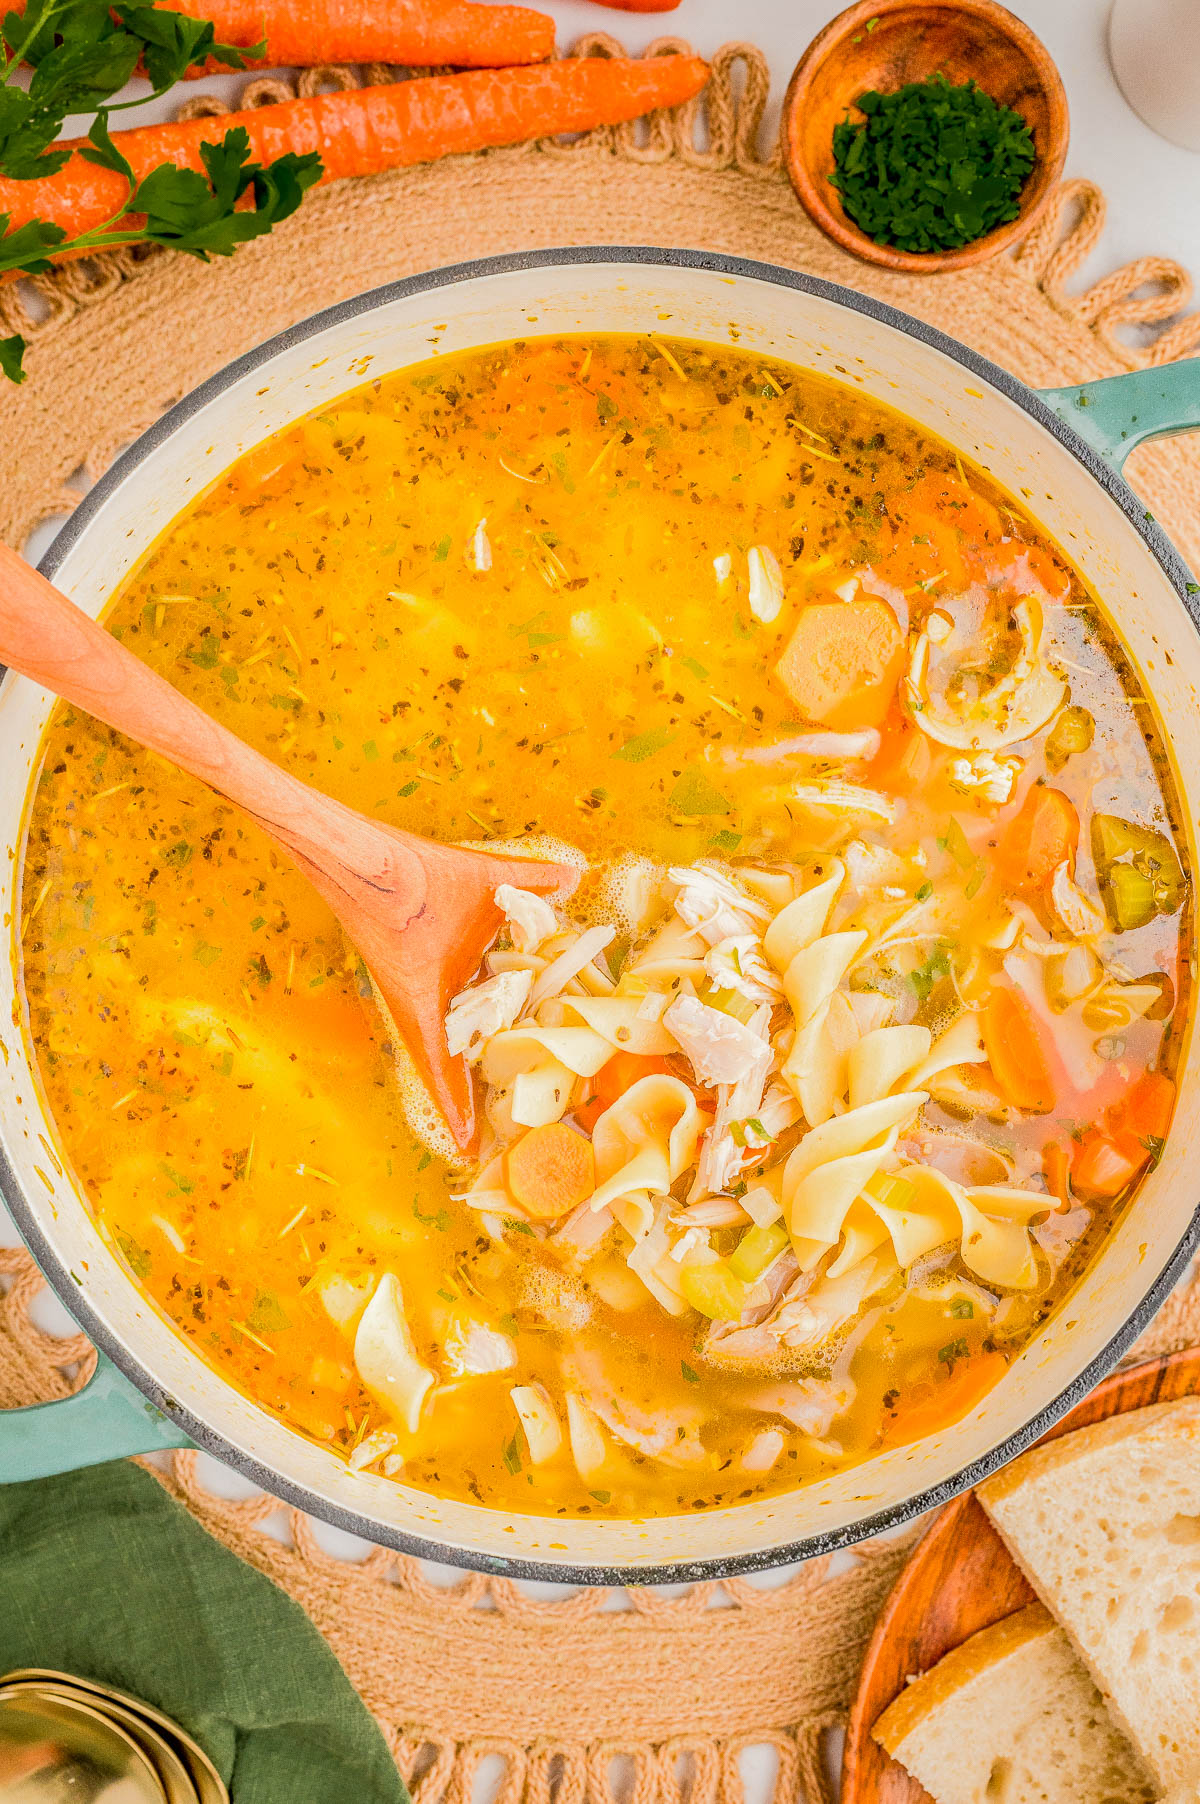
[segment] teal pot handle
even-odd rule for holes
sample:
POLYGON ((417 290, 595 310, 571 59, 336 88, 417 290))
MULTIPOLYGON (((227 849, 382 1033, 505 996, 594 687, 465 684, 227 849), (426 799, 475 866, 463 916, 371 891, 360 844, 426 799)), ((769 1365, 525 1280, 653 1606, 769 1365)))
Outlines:
POLYGON ((96 1371, 86 1387, 68 1398, 0 1412, 0 1484, 48 1477, 140 1453, 192 1446, 186 1435, 158 1411, 104 1355, 98 1353, 96 1371))
POLYGON ((1191 358, 1071 387, 1042 389, 1039 394, 1057 416, 1119 472, 1131 451, 1146 440, 1200 428, 1200 358, 1191 358))

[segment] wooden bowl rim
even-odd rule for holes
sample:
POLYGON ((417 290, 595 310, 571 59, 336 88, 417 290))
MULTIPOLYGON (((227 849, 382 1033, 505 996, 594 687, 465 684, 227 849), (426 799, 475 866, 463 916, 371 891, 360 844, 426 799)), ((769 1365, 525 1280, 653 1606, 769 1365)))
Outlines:
MULTIPOLYGON (((887 1597, 865 1652, 846 1730, 841 1777, 842 1804, 862 1804, 860 1761, 871 1740, 871 1726, 888 1705, 868 1702, 867 1681, 885 1647, 909 1616, 909 1592, 919 1581, 925 1563, 936 1554, 944 1541, 953 1537, 961 1517, 977 1504, 974 1488, 961 1493, 942 1508, 910 1554, 887 1597)), ((1137 1387, 1148 1379, 1159 1385, 1168 1374, 1187 1374, 1191 1386, 1177 1391, 1177 1397, 1200 1392, 1200 1346, 1190 1346, 1113 1371, 1034 1445, 1042 1445, 1087 1425, 1153 1405, 1154 1399, 1136 1398, 1137 1387), (1108 1411, 1098 1406, 1127 1388, 1131 1397, 1127 1405, 1108 1411)), ((918 1795, 924 1796, 916 1780, 910 1780, 918 1795)), ((866 1804, 875 1804, 878 1792, 866 1804)))
POLYGON ((969 267, 995 256, 1026 234, 1044 211, 1064 168, 1069 139, 1069 108, 1061 75, 1049 51, 1029 26, 996 0, 857 0, 815 35, 794 69, 783 102, 780 137, 784 165, 797 196, 812 220, 841 246, 863 260, 904 273, 942 273, 969 267), (1018 217, 955 251, 915 253, 876 243, 839 209, 835 211, 824 191, 828 184, 817 179, 794 152, 793 121, 819 67, 842 46, 852 30, 872 19, 932 7, 981 19, 998 28, 1027 58, 1046 96, 1050 118, 1048 151, 1040 156, 1027 182, 1018 217))

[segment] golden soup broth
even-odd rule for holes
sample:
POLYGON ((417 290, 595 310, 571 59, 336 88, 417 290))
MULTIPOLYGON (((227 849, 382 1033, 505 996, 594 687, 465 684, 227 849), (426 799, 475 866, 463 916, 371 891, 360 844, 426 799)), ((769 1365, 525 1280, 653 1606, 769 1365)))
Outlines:
MULTIPOLYGON (((1089 824, 1096 810, 1170 834, 1170 782, 1148 710, 1095 603, 1023 509, 941 443, 849 389, 726 347, 606 336, 509 344, 437 360, 366 385, 248 455, 173 523, 115 595, 106 620, 123 644, 270 758, 364 812, 449 841, 555 836, 600 865, 628 848, 662 863, 805 861, 857 839, 900 852, 917 878, 899 897, 936 895, 938 927, 858 974, 897 999, 900 1020, 942 1024, 957 1006, 956 988, 1004 958, 980 943, 1006 910, 996 851, 1024 793, 1043 779, 1071 799, 1083 825, 1075 878, 1096 899, 1089 824), (893 701, 874 757, 833 773, 891 798, 893 824, 804 809, 771 749, 806 726, 773 669, 804 607, 854 578, 909 630, 942 598, 977 608, 1033 594, 1045 609, 1048 653, 1069 682, 1073 735, 1053 726, 1020 743, 1017 791, 1005 802, 953 785, 953 751, 916 733, 893 701), (785 589, 779 616, 766 624, 749 609, 748 554, 773 552, 785 589)), ((1048 1194, 1032 1231, 1038 1281, 980 1308, 955 1261, 924 1284, 903 1276, 820 1351, 732 1370, 706 1357, 703 1316, 665 1314, 611 1248, 580 1273, 513 1217, 494 1241, 459 1195, 464 1180, 408 1128, 364 968, 325 906, 276 847, 221 798, 82 714, 60 706, 50 725, 25 851, 22 955, 30 1034, 64 1150, 105 1234, 179 1330, 229 1381, 300 1431, 346 1456, 372 1430, 396 1429, 405 1483, 508 1510, 635 1515, 719 1505, 785 1489, 947 1424, 969 1410, 1071 1288, 1129 1197, 1070 1188, 1069 1174, 1148 1069, 1170 1070, 1182 961, 1182 880, 1148 922, 1096 942, 1124 976, 1158 983, 1149 1013, 1093 1035, 1101 1074, 1083 1094, 1060 1086, 1048 1111, 927 1105, 921 1124, 998 1150, 1014 1182, 1048 1194), (399 1429, 356 1376, 351 1337, 321 1302, 333 1277, 360 1289, 385 1270, 400 1275, 416 1351, 440 1378, 416 1434, 399 1429), (611 1434, 602 1472, 578 1476, 568 1446, 534 1466, 508 1391, 537 1382, 560 1404, 565 1357, 616 1400, 625 1434, 611 1434), (516 1345, 514 1370, 456 1377, 444 1350, 470 1321, 489 1323, 516 1345), (741 1456, 765 1427, 779 1431, 783 1450, 769 1471, 745 1470, 741 1456), (836 1397, 817 1428, 796 1397, 836 1397)), ((1157 1118, 1132 1169, 1154 1157, 1165 1123, 1157 1118)))

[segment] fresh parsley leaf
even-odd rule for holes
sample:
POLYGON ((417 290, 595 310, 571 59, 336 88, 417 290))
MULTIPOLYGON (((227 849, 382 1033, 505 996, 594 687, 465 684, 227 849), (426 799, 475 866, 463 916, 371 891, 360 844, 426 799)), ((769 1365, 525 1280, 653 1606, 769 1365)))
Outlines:
POLYGON ((19 384, 26 379, 26 373, 23 367, 23 358, 26 347, 26 340, 18 334, 0 340, 0 373, 12 382, 19 384))
POLYGON ((9 11, 0 22, 0 36, 10 53, 13 64, 24 62, 36 68, 60 43, 88 43, 115 29, 108 0, 29 0, 22 12, 9 11))
POLYGON ((939 1362, 946 1364, 951 1371, 957 1361, 968 1357, 969 1353, 968 1342, 963 1338, 957 1338, 938 1350, 938 1358, 939 1362))
POLYGON ((6 232, 11 216, 3 213, 0 217, 0 273, 18 268, 26 273, 40 273, 50 268, 49 254, 65 242, 66 234, 61 226, 46 221, 32 220, 14 231, 6 232))
POLYGON ((246 1325, 258 1334, 283 1332, 292 1325, 275 1292, 258 1289, 253 1307, 246 1319, 246 1325))
POLYGON ((248 61, 265 56, 267 47, 265 40, 250 48, 242 49, 216 43, 214 26, 207 21, 156 7, 122 5, 119 9, 122 26, 141 40, 146 74, 156 90, 165 90, 183 78, 191 68, 211 58, 234 70, 246 69, 248 61))
POLYGON ((68 113, 89 112, 102 106, 132 78, 141 57, 142 47, 139 39, 123 31, 113 31, 92 42, 63 42, 47 53, 36 66, 28 87, 29 101, 35 118, 55 120, 55 132, 68 113))
POLYGON ((135 1277, 143 1281, 150 1275, 152 1260, 148 1250, 126 1233, 118 1231, 114 1237, 117 1245, 135 1277))
POLYGON ((94 120, 88 134, 88 147, 83 148, 80 154, 88 161, 100 167, 107 168, 125 177, 132 189, 135 183, 134 171, 128 161, 113 142, 109 129, 107 112, 101 111, 94 120))
POLYGON ((2 86, 0 90, 0 174, 16 180, 55 173, 69 158, 69 151, 63 150, 48 156, 44 154, 57 135, 60 122, 52 115, 39 115, 26 92, 10 86, 2 86))
POLYGON ((734 809, 729 799, 716 789, 707 776, 696 764, 685 769, 671 791, 667 802, 670 809, 681 814, 698 817, 730 814, 734 809))
POLYGON ((998 103, 971 81, 952 85, 943 74, 936 74, 928 81, 907 84, 888 94, 868 90, 856 99, 861 121, 842 120, 833 129, 834 172, 830 177, 850 218, 875 242, 918 253, 957 249, 1019 216, 1019 195, 1036 159, 1032 135, 1022 115, 998 103))
POLYGON ((212 255, 230 255, 237 245, 264 235, 298 208, 306 191, 319 179, 324 167, 315 152, 300 156, 289 153, 267 167, 249 162, 249 135, 240 127, 227 132, 221 143, 200 146, 208 181, 196 171, 164 165, 152 171, 134 190, 129 210, 147 215, 143 235, 148 240, 207 259, 212 255), (252 188, 255 202, 253 211, 236 210, 241 197, 252 188))
POLYGON ((451 1218, 449 1212, 444 1208, 429 1212, 423 1212, 420 1207, 419 1200, 414 1198, 412 1209, 413 1216, 422 1224, 434 1227, 438 1231, 447 1232, 451 1224, 451 1218))
POLYGON ((919 1003, 927 1000, 936 982, 950 973, 948 949, 944 944, 939 944, 932 949, 925 963, 907 974, 907 980, 919 1003))
POLYGON ((615 759, 636 763, 640 763, 669 745, 677 735, 669 728, 655 728, 634 736, 610 755, 615 759))

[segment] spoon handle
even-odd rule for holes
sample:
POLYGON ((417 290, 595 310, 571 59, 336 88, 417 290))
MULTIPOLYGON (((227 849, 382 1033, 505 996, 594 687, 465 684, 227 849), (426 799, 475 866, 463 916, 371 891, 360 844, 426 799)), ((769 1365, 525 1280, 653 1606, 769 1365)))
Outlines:
POLYGON ((330 852, 341 866, 370 881, 385 867, 392 890, 406 860, 405 834, 395 829, 377 836, 361 816, 294 777, 223 727, 123 646, 12 550, 0 543, 0 662, 90 713, 228 797, 317 869, 330 870, 330 852))

